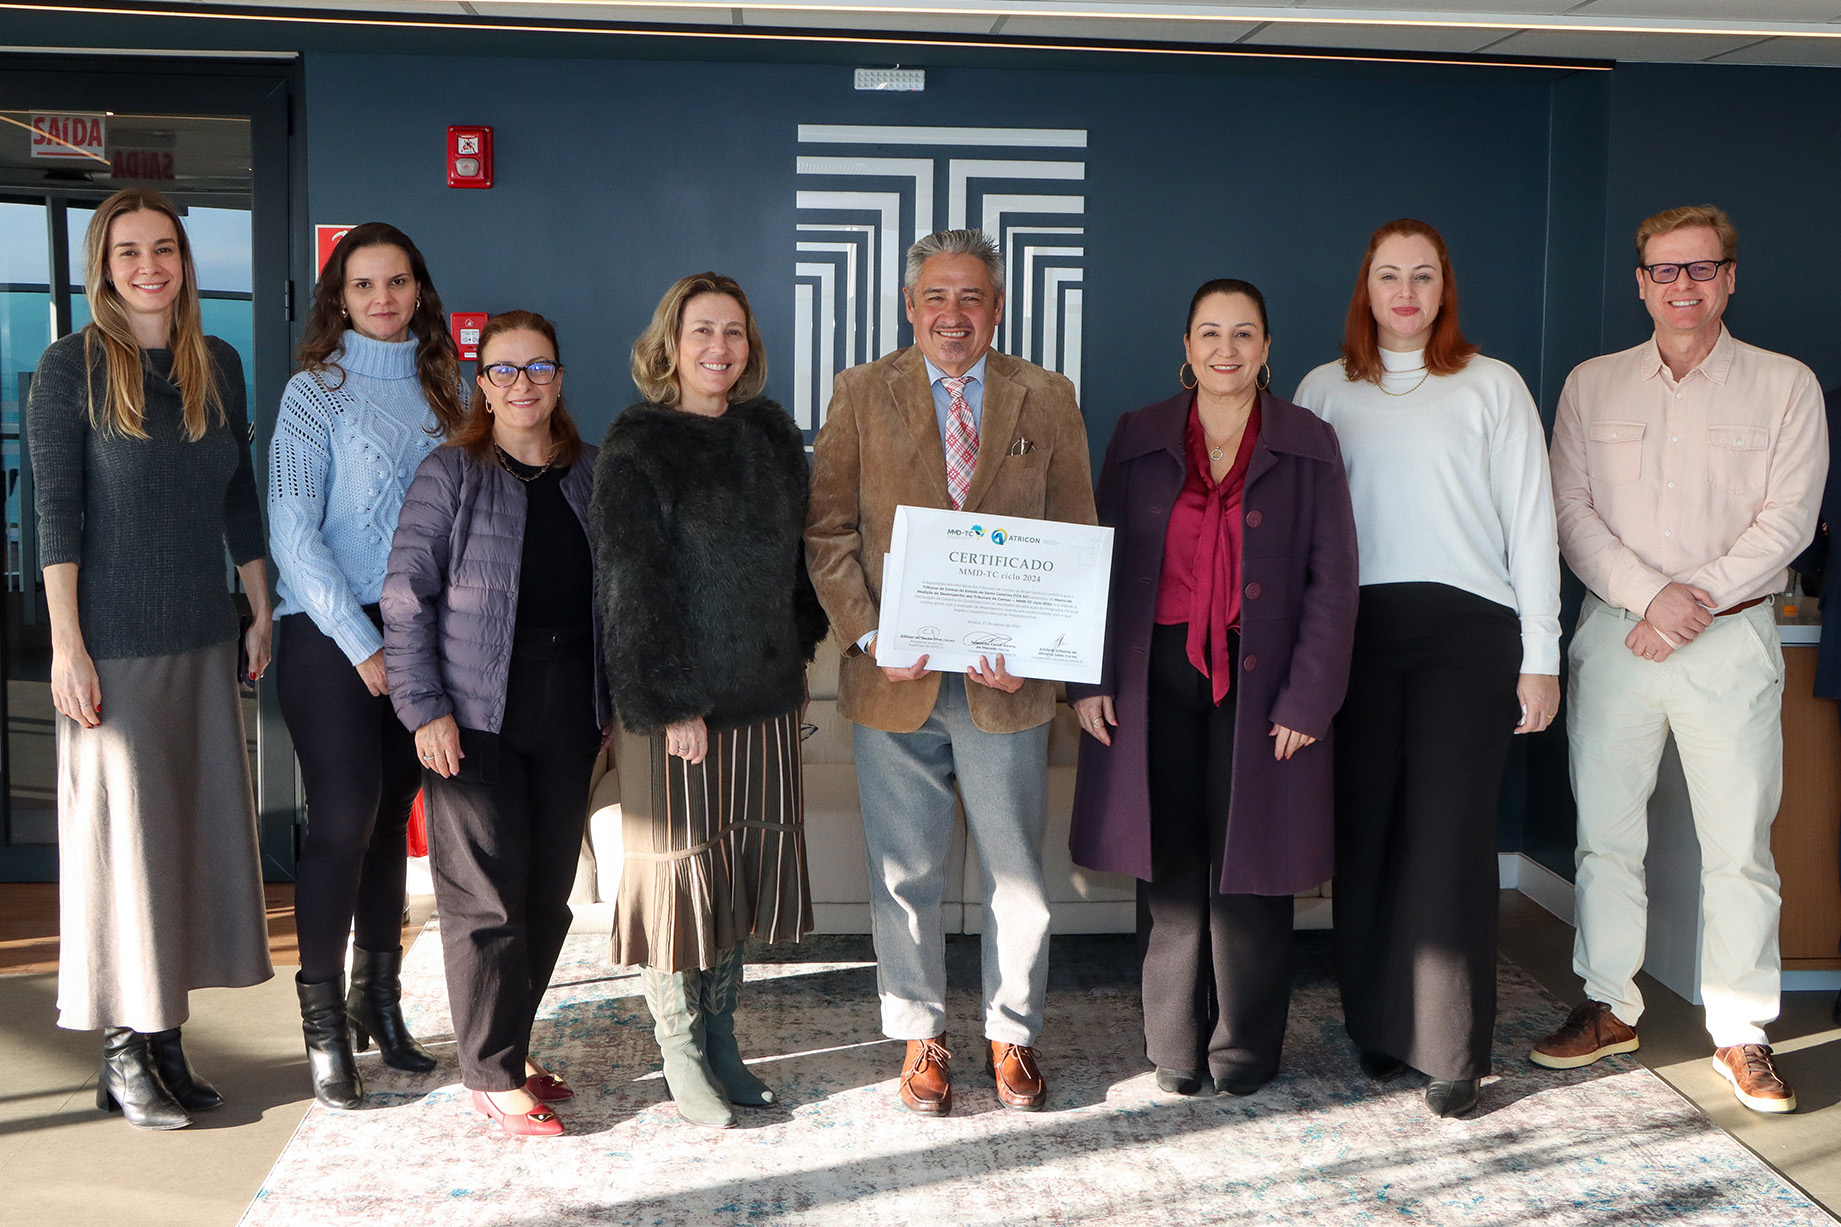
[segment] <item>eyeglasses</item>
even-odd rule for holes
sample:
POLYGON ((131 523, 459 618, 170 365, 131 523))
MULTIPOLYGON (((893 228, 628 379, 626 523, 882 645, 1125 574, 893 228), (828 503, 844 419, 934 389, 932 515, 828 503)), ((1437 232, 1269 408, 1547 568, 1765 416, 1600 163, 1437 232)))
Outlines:
POLYGON ((533 385, 547 385, 554 381, 563 368, 560 363, 545 359, 540 359, 521 366, 509 363, 495 363, 484 367, 484 374, 495 387, 508 388, 514 384, 520 374, 525 375, 533 385))
POLYGON ((1659 263, 1639 266, 1655 284, 1667 284, 1675 282, 1684 269, 1694 282, 1706 282, 1712 280, 1722 266, 1733 262, 1730 258, 1710 261, 1697 261, 1684 264, 1674 263, 1659 263))

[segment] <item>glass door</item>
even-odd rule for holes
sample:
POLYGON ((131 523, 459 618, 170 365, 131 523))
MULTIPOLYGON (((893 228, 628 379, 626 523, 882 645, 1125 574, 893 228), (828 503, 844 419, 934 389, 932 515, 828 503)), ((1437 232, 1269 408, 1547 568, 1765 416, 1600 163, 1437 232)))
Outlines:
MULTIPOLYGON (((276 370, 275 330, 259 345, 256 312, 254 133, 251 117, 143 110, 74 111, 67 106, 18 106, 0 106, 0 482, 5 514, 4 594, 0 604, 0 663, 5 681, 0 697, 0 881, 51 880, 56 868, 56 742, 49 688, 50 646, 43 583, 38 570, 29 437, 24 415, 34 365, 50 341, 83 327, 90 317, 82 286, 85 232, 96 204, 120 187, 143 186, 160 190, 181 212, 193 250, 206 331, 230 343, 243 359, 252 423, 265 424, 256 385, 258 372, 276 370)), ((294 810, 291 770, 277 789, 276 751, 292 748, 272 743, 281 723, 272 717, 272 695, 244 699, 253 777, 273 795, 263 798, 265 867, 270 877, 292 876, 294 810)), ((266 468, 259 450, 269 432, 260 428, 251 442, 259 478, 266 468)), ((236 592, 236 575, 226 556, 226 584, 236 592)), ((288 252, 277 253, 285 271, 288 252)))

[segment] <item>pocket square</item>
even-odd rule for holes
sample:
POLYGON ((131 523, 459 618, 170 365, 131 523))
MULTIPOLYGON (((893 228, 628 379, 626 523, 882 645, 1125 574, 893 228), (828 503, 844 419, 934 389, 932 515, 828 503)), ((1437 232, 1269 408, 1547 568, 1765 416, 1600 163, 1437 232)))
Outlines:
POLYGON ((1010 446, 1006 455, 1011 456, 1020 456, 1033 453, 1037 450, 1034 442, 1019 436, 1010 446))

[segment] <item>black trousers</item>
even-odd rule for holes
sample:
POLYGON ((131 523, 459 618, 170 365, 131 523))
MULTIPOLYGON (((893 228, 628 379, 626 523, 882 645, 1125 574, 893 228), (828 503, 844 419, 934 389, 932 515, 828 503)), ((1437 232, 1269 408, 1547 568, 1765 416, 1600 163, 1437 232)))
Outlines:
POLYGON ((532 1024, 571 923, 568 897, 579 857, 593 763, 601 739, 594 718, 592 649, 585 644, 564 651, 514 652, 510 665, 504 721, 498 734, 461 728, 461 770, 449 779, 426 771, 431 867, 436 891, 450 1004, 464 1086, 472 1090, 503 1091, 523 1086, 532 1024))
POLYGON ((1348 1034, 1361 1049, 1392 1056, 1436 1079, 1480 1078, 1488 1073, 1496 1004, 1499 794, 1506 755, 1519 716, 1516 689, 1522 652, 1518 617, 1508 608, 1443 584, 1413 583, 1362 587, 1349 692, 1336 723, 1336 869, 1333 894, 1336 956, 1348 1034))
POLYGON ((406 868, 406 828, 422 777, 411 733, 400 723, 387 697, 372 696, 337 643, 320 631, 308 614, 300 613, 278 619, 274 656, 278 699, 300 763, 309 816, 297 860, 295 910, 303 982, 319 984, 343 974, 347 933, 360 949, 395 952, 401 944, 406 868))
MULTIPOLYGON (((1142 994, 1147 1056, 1156 1066, 1248 1082, 1267 1082, 1279 1067, 1288 1014, 1293 905, 1291 897, 1220 893, 1219 888, 1232 777, 1237 690, 1215 705, 1209 680, 1186 659, 1186 626, 1157 626, 1153 631, 1148 698, 1149 761, 1153 878, 1137 886, 1137 920, 1142 962, 1142 994)), ((1238 662, 1238 635, 1233 635, 1232 661, 1238 662)))

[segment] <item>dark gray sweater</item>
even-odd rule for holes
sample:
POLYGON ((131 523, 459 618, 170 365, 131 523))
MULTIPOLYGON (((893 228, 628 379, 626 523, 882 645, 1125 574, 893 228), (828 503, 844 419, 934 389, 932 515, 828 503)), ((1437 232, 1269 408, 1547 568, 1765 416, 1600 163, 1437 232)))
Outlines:
MULTIPOLYGON (((213 422, 197 443, 185 439, 180 392, 170 380, 171 352, 149 349, 144 379, 146 440, 98 432, 90 426, 84 374, 84 334, 80 331, 55 341, 42 355, 32 380, 27 415, 27 443, 35 486, 41 566, 77 562, 80 623, 86 648, 94 659, 165 655, 234 640, 238 619, 225 582, 224 547, 238 565, 263 556, 264 536, 251 460, 243 371, 235 349, 215 337, 206 338, 224 399, 225 423, 213 422)), ((95 399, 102 404, 106 378, 99 345, 94 363, 95 399)))

